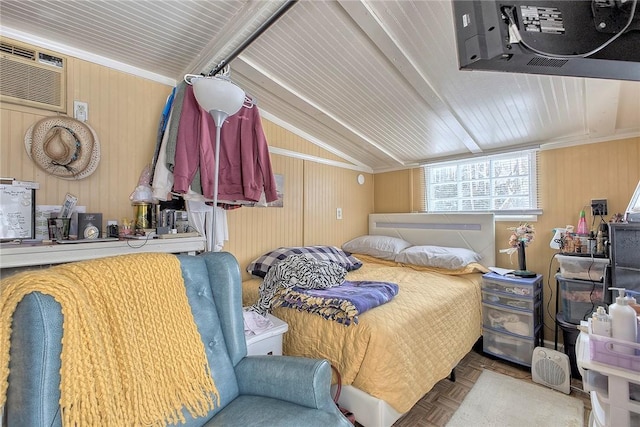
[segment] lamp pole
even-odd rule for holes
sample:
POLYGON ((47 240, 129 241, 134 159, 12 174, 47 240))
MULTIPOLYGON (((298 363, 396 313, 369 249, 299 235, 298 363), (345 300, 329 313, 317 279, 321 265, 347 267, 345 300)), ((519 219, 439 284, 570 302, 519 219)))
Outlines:
POLYGON ((216 215, 218 196, 219 166, 219 158, 221 135, 221 129, 228 115, 226 112, 218 110, 211 110, 209 112, 213 118, 215 124, 216 130, 214 162, 214 179, 213 200, 212 221, 211 226, 212 246, 211 250, 214 251, 216 244, 216 215))

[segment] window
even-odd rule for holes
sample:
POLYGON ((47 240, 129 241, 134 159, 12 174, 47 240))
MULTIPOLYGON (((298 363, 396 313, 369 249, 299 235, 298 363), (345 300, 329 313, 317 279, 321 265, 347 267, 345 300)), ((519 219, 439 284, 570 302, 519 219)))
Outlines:
POLYGON ((537 179, 537 149, 518 152, 431 164, 424 166, 426 188, 425 193, 427 212, 493 212, 497 215, 532 215, 541 213, 538 204, 537 179))

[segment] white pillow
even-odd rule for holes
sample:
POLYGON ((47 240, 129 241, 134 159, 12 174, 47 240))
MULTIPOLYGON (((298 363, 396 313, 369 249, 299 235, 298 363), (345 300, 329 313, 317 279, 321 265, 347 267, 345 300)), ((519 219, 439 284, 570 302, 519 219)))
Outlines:
POLYGON ((395 256, 403 250, 411 246, 412 244, 402 239, 388 236, 368 235, 364 235, 351 240, 342 245, 342 249, 348 252, 373 256, 379 258, 387 260, 394 260, 395 256))
POLYGON ((422 266, 443 268, 452 270, 461 268, 471 263, 480 261, 482 256, 474 251, 464 248, 459 248, 435 246, 412 246, 399 253, 395 258, 396 262, 422 266))

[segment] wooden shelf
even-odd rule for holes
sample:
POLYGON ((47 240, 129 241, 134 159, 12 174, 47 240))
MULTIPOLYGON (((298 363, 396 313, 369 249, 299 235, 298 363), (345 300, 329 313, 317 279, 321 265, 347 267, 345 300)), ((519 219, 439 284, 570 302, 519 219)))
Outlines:
POLYGON ((133 253, 155 252, 174 253, 194 253, 205 250, 205 237, 198 236, 170 239, 128 240, 105 241, 68 244, 23 244, 3 243, 0 247, 0 269, 48 265, 133 253))

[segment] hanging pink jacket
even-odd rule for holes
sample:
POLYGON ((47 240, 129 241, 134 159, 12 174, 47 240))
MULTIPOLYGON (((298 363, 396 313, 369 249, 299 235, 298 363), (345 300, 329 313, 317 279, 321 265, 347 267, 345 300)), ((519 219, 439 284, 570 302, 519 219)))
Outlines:
MULTIPOLYGON (((218 200, 233 200, 258 201, 263 190, 267 202, 277 201, 276 185, 271 166, 267 143, 257 106, 249 108, 243 106, 239 112, 227 118, 221 129, 218 192, 218 200)), ((179 124, 177 139, 174 172, 174 191, 178 193, 186 193, 199 167, 203 196, 208 199, 213 199, 215 167, 215 136, 216 128, 212 117, 200 107, 195 99, 192 86, 187 86, 179 124)))

